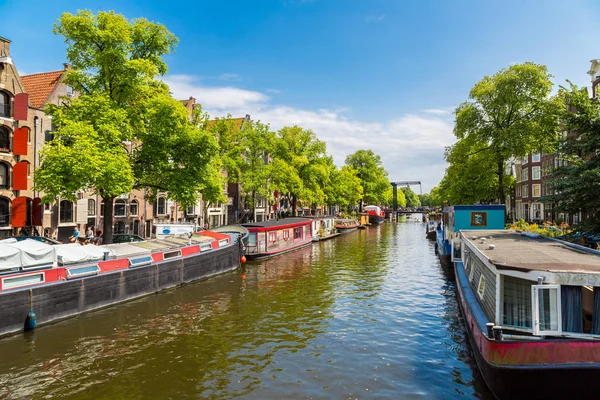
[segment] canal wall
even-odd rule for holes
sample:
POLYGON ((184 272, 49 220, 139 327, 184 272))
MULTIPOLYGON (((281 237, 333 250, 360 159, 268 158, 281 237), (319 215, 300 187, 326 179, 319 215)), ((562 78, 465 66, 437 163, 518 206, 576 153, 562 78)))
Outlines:
POLYGON ((237 269, 240 265, 241 246, 236 243, 212 251, 169 260, 146 266, 105 273, 94 276, 66 281, 60 281, 38 286, 0 293, 0 336, 22 331, 26 317, 30 310, 36 312, 38 325, 47 323, 150 294, 200 279, 237 269))

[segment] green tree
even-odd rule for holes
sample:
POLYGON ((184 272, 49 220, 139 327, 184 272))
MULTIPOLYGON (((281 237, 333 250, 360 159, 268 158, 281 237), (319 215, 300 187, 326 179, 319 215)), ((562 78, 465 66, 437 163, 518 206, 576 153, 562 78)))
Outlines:
POLYGON ((244 154, 246 150, 246 127, 253 129, 252 122, 239 118, 232 118, 230 114, 227 117, 210 120, 208 114, 200 113, 200 126, 214 135, 219 145, 219 157, 226 174, 228 182, 233 183, 239 182, 243 167, 245 164, 244 154))
MULTIPOLYGON (((352 167, 358 171, 358 176, 364 191, 363 201, 369 204, 389 204, 391 201, 391 185, 389 181, 387 172, 383 167, 380 156, 375 154, 372 150, 358 150, 358 151, 346 157, 345 164, 352 167)), ((361 204, 361 212, 362 210, 362 202, 361 204)))
POLYGON ((436 186, 431 189, 430 193, 429 202, 429 206, 435 207, 439 207, 443 205, 443 201, 440 194, 440 190, 439 186, 436 186))
POLYGON ((327 202, 328 205, 338 205, 343 210, 347 210, 352 206, 357 205, 363 196, 363 190, 357 171, 353 168, 349 166, 344 166, 340 169, 337 169, 334 164, 331 168, 331 174, 329 182, 326 188, 327 202))
POLYGON ((104 239, 109 244, 112 239, 114 198, 135 188, 148 188, 151 195, 159 191, 168 191, 170 197, 185 205, 195 201, 200 190, 207 198, 222 196, 218 162, 213 162, 213 155, 219 150, 215 138, 193 125, 183 106, 169 96, 168 87, 155 78, 168 70, 162 56, 172 52, 178 39, 162 25, 143 19, 127 20, 124 16, 110 12, 100 12, 95 15, 88 11, 79 11, 76 15, 64 13, 54 27, 54 33, 64 36, 67 46, 67 58, 71 66, 64 81, 81 94, 75 99, 65 98, 62 105, 49 108, 56 125, 55 139, 47 144, 41 152, 42 168, 36 175, 36 188, 44 193, 44 202, 54 201, 57 197, 73 199, 77 190, 86 190, 101 196, 105 202, 104 225, 104 239))
POLYGON ((324 189, 329 179, 330 171, 330 161, 326 154, 326 146, 324 142, 320 141, 312 131, 303 129, 297 126, 285 127, 278 131, 275 146, 273 167, 273 187, 289 199, 292 206, 292 213, 296 215, 298 201, 302 200, 311 203, 324 203, 326 197, 324 189))
POLYGON ((406 206, 409 207, 419 207, 421 204, 419 197, 410 187, 402 187, 400 190, 404 193, 406 200, 406 206))
POLYGON ((461 104, 456 110, 456 121, 454 132, 458 139, 472 139, 471 143, 480 144, 480 148, 465 156, 486 152, 486 157, 491 158, 495 164, 495 171, 498 177, 497 188, 499 202, 505 201, 505 190, 504 173, 507 160, 514 156, 523 156, 529 153, 548 150, 556 145, 558 137, 557 109, 556 102, 549 97, 553 87, 550 75, 545 66, 528 63, 517 64, 501 70, 492 76, 486 76, 472 88, 469 94, 469 100, 461 104))
POLYGON ((562 103, 565 110, 562 114, 563 128, 569 133, 561 143, 559 149, 558 162, 559 166, 550 173, 549 189, 551 194, 541 200, 554 203, 553 211, 575 214, 581 212, 585 217, 576 229, 590 233, 600 234, 600 156, 600 116, 597 103, 589 98, 587 91, 571 84, 569 88, 561 88, 558 96, 562 103))

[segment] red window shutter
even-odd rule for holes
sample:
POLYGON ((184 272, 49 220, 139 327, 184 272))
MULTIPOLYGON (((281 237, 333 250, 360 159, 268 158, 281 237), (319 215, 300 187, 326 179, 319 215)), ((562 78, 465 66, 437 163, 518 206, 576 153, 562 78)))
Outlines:
POLYGON ((29 132, 28 128, 22 127, 18 128, 14 131, 13 146, 13 154, 18 155, 27 155, 28 145, 28 140, 29 132))
POLYGON ((37 197, 33 199, 32 210, 32 225, 35 226, 42 226, 43 205, 41 203, 41 198, 37 197))
POLYGON ((28 163, 23 161, 18 163, 13 166, 13 190, 28 190, 27 179, 27 173, 28 163))
POLYGON ((28 115, 29 97, 27 93, 22 93, 15 95, 14 99, 13 112, 13 120, 27 121, 28 115))
POLYGON ((14 199, 12 203, 12 220, 11 218, 12 227, 25 227, 27 223, 27 197, 21 196, 14 199))

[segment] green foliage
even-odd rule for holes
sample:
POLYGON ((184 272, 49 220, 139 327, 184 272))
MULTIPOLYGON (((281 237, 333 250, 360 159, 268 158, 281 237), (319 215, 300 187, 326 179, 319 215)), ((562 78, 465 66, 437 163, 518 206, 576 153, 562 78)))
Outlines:
POLYGON ((513 230, 535 233, 543 236, 550 237, 555 237, 568 234, 572 231, 568 229, 568 225, 564 224, 560 227, 549 223, 545 223, 541 226, 534 223, 530 224, 521 219, 521 220, 507 226, 506 229, 513 230))
MULTIPOLYGON (((549 97, 553 86, 550 75, 545 66, 529 63, 513 65, 500 71, 492 76, 486 76, 471 89, 468 100, 455 109, 456 121, 454 132, 459 141, 468 139, 470 147, 474 147, 475 151, 462 156, 471 155, 486 151, 486 156, 496 166, 492 170, 498 175, 497 185, 499 201, 504 202, 504 170, 506 161, 513 156, 523 156, 530 153, 551 150, 556 146, 558 137, 557 102, 549 97)), ((486 187, 490 182, 489 173, 481 170, 486 175, 485 182, 477 182, 486 187)), ((458 171, 451 179, 461 178, 460 172, 458 171)), ((474 161, 481 166, 484 160, 474 161)))
POLYGON ((387 172, 383 167, 380 156, 375 154, 372 150, 359 150, 346 158, 345 164, 352 167, 358 172, 358 176, 361 182, 364 192, 363 200, 368 204, 390 204, 392 198, 391 185, 389 181, 387 172))
POLYGON ((559 153, 560 166, 551 172, 549 186, 552 194, 542 200, 554 203, 554 211, 574 214, 580 212, 587 218, 577 227, 578 230, 596 234, 600 233, 600 159, 598 155, 600 151, 600 116, 597 103, 590 99, 585 89, 581 89, 571 84, 569 88, 561 88, 558 96, 564 107, 565 111, 561 114, 565 130, 570 133, 561 143, 559 153))
POLYGON ((327 204, 332 205, 338 205, 343 209, 347 209, 351 206, 358 204, 363 195, 363 190, 360 179, 358 177, 358 172, 353 168, 349 166, 344 166, 340 169, 338 169, 333 165, 331 168, 331 174, 329 183, 326 188, 327 200, 327 204))
POLYGON ((421 206, 421 203, 418 195, 409 187, 402 187, 400 189, 405 196, 406 200, 406 207, 417 207, 421 206))

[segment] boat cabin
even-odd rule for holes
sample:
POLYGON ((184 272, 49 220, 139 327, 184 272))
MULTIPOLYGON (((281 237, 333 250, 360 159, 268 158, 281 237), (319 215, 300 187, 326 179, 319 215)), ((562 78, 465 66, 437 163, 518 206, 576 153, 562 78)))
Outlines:
POLYGON ((600 340, 600 252, 581 246, 529 233, 505 230, 460 230, 461 251, 452 254, 459 285, 468 283, 487 320, 501 328, 504 334, 537 337, 574 337, 600 340))
POLYGON ((241 225, 249 231, 246 253, 247 257, 263 257, 270 256, 285 252, 307 245, 312 242, 313 230, 312 232, 313 220, 306 218, 287 218, 283 219, 243 224, 241 225))
POLYGON ((336 233, 335 224, 335 218, 332 216, 318 216, 313 217, 304 217, 312 221, 312 227, 311 227, 313 238, 316 241, 330 237, 336 233))

